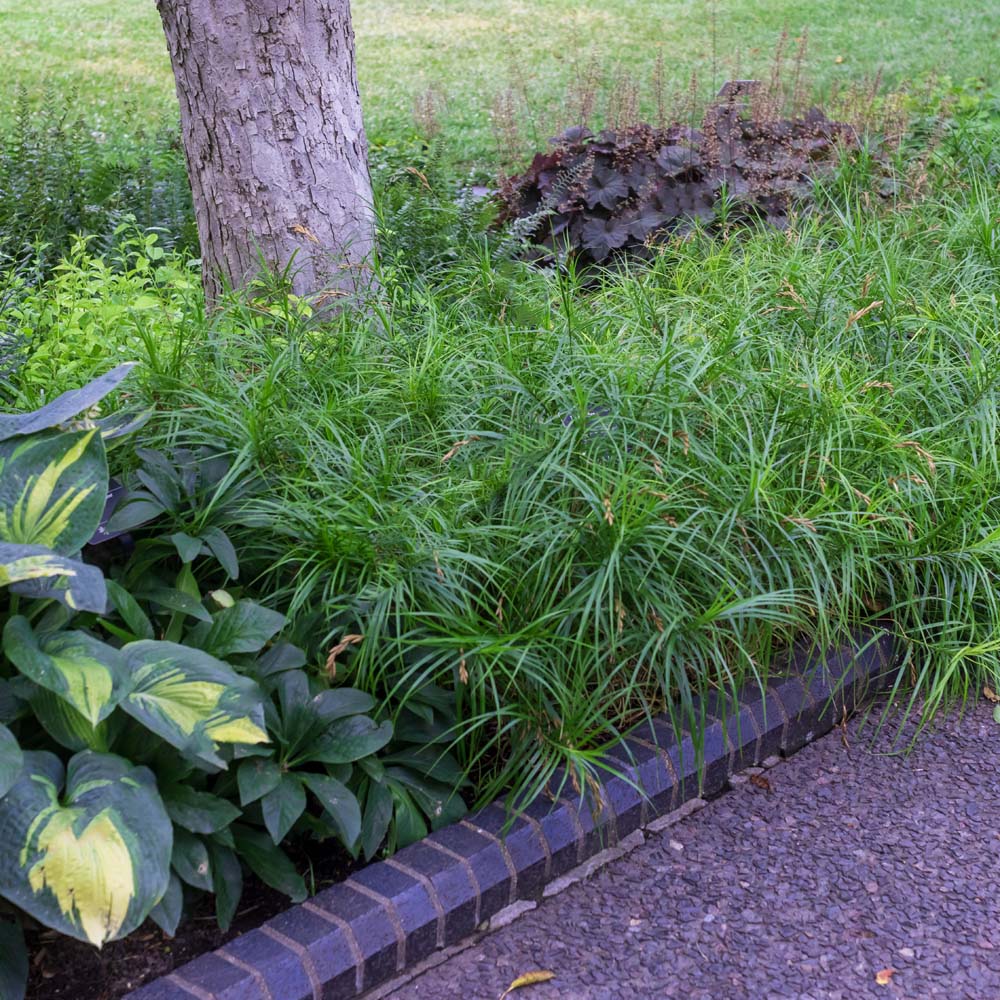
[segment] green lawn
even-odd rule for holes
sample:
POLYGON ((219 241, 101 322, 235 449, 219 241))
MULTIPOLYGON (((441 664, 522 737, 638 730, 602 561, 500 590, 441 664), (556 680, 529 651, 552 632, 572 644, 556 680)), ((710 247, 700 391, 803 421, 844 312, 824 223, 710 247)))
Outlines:
MULTIPOLYGON (((794 38, 809 28, 810 74, 818 90, 882 70, 890 83, 936 70, 957 79, 995 75, 995 56, 1000 46, 1000 2, 996 0, 905 0, 876 6, 859 0, 836 0, 823 4, 801 0, 622 0, 612 5, 603 0, 536 0, 531 5, 521 0, 355 0, 354 9, 361 80, 370 132, 375 139, 393 134, 409 120, 414 97, 431 86, 448 97, 446 124, 469 158, 488 157, 493 147, 489 115, 494 98, 513 80, 528 91, 542 118, 560 106, 575 68, 597 57, 609 68, 618 62, 641 81, 650 81, 657 53, 662 47, 667 82, 678 85, 696 71, 706 90, 715 76, 767 74, 776 38, 786 24, 794 38)), ((173 87, 153 0, 48 0, 28 11, 23 0, 0 0, 0 29, 5 40, 0 61, 6 108, 18 84, 37 90, 49 80, 59 93, 74 93, 85 103, 105 107, 112 121, 124 105, 134 102, 142 116, 173 113, 173 87)))

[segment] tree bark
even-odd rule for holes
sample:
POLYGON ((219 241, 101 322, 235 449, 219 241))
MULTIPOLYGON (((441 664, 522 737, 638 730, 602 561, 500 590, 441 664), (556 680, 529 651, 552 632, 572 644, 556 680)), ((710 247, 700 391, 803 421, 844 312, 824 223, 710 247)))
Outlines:
POLYGON ((200 239, 206 297, 212 305, 225 284, 242 288, 264 269, 289 270, 292 290, 299 295, 319 294, 322 303, 353 292, 366 280, 365 262, 373 246, 374 220, 371 185, 355 63, 349 0, 157 0, 170 52, 180 106, 182 132, 200 239))

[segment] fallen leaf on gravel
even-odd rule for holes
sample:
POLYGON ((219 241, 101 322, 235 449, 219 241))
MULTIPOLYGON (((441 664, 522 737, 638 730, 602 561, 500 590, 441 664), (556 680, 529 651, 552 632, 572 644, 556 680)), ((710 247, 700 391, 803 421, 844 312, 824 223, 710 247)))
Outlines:
POLYGON ((984 685, 983 694, 987 701, 994 703, 1000 703, 1000 696, 988 685, 984 685))
POLYGON ((752 774, 749 779, 751 784, 769 793, 773 791, 771 783, 765 776, 758 774, 752 774))
POLYGON ((875 979, 876 983, 880 985, 888 985, 891 981, 896 970, 890 967, 881 970, 876 974, 875 979))
POLYGON ((541 970, 526 973, 515 979, 499 998, 499 1000, 504 1000, 513 991, 520 988, 549 981, 555 978, 555 973, 547 970, 541 970))

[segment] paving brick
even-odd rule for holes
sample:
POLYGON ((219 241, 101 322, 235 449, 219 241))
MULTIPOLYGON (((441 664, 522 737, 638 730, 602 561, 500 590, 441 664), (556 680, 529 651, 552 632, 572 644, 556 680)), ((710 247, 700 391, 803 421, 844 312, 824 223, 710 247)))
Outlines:
POLYGON ((214 1000, 268 1000, 255 979, 251 974, 214 954, 210 953, 202 956, 183 966, 174 973, 174 981, 183 987, 190 985, 195 995, 207 993, 211 994, 214 1000))
POLYGON ((539 825, 547 843, 551 859, 550 868, 550 877, 555 878, 564 874, 579 864, 582 851, 583 834, 578 827, 578 820, 563 804, 541 799, 531 803, 524 809, 524 814, 534 819, 539 825))
POLYGON ((479 920, 484 921, 517 899, 516 868, 512 877, 513 862, 507 857, 497 837, 475 830, 475 816, 456 824, 437 831, 428 838, 428 842, 442 846, 468 863, 475 875, 480 894, 479 920))
POLYGON ((390 919, 397 918, 404 938, 404 946, 401 962, 404 966, 418 962, 432 953, 437 947, 438 912, 426 888, 416 879, 406 874, 397 868, 383 863, 369 865, 350 877, 346 884, 356 889, 365 890, 385 899, 389 907, 390 919))
POLYGON ((782 740, 781 753, 787 756, 813 740, 817 735, 815 707, 802 682, 797 676, 771 678, 768 682, 768 689, 780 703, 788 718, 782 740))
POLYGON ((501 840, 517 873, 516 898, 534 899, 539 897, 545 884, 547 864, 545 847, 541 833, 537 827, 521 817, 511 819, 503 808, 496 804, 492 804, 469 818, 471 824, 481 829, 488 835, 501 840))
POLYGON ((313 913, 327 913, 350 925, 360 949, 364 964, 363 978, 366 988, 394 975, 398 967, 399 943, 397 931, 383 905, 342 883, 322 891, 306 904, 313 913))
POLYGON ((242 935, 229 942, 216 953, 251 974, 256 979, 259 975, 266 986, 262 991, 270 995, 271 1000, 302 1000, 313 995, 312 984, 300 958, 294 951, 258 929, 242 935))
POLYGON ((429 880, 434 887, 445 914, 444 940, 447 945, 453 944, 472 933, 480 921, 479 914, 479 888, 473 872, 456 863, 453 857, 422 842, 418 842, 394 854, 394 860, 419 873, 429 880))
POLYGON ((262 929, 265 933, 269 930, 294 942, 304 950, 312 964, 318 979, 324 984, 324 996, 329 1000, 335 997, 350 997, 355 995, 359 975, 356 965, 356 958, 346 931, 303 906, 295 906, 268 921, 262 929))

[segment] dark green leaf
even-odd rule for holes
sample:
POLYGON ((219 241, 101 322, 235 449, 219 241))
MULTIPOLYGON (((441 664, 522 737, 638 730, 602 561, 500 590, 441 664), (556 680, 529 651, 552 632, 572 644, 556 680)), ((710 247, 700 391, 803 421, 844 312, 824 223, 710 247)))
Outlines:
POLYGON ((294 774, 283 774, 278 786, 261 798, 261 806, 265 825, 275 844, 280 844, 306 808, 306 795, 301 783, 294 774))
POLYGON ((222 657, 236 653, 253 653, 261 649, 285 624, 286 618, 277 612, 247 600, 241 600, 212 616, 212 626, 200 640, 201 647, 211 654, 222 657))
POLYGON ((329 722, 352 715, 364 715, 374 707, 374 699, 367 693, 351 688, 335 688, 320 692, 313 700, 317 717, 325 722, 329 722))
POLYGON ((151 639, 155 636, 151 622, 136 600, 123 586, 109 579, 106 583, 108 595, 111 604, 131 631, 132 636, 137 639, 151 639))
POLYGON ((228 930, 236 913, 243 889, 243 877, 242 866, 234 850, 221 844, 209 842, 208 846, 212 868, 217 920, 220 929, 224 932, 228 930))
POLYGON ((388 786, 371 781, 366 801, 361 833, 361 846, 366 860, 372 859, 385 839, 393 815, 394 801, 388 786))
POLYGON ((275 789, 281 781, 282 771, 279 765, 271 758, 251 758, 242 762, 237 771, 237 779, 241 804, 245 806, 261 798, 275 789))
POLYGON ((161 786, 161 795, 168 814, 175 824, 193 833, 202 834, 213 834, 225 828, 241 815, 241 810, 236 806, 227 800, 207 792, 197 791, 184 784, 161 786))
POLYGON ((0 920, 0 1000, 22 1000, 25 994, 29 965, 28 956, 20 924, 0 920))
POLYGON ((112 514, 106 526, 108 534, 124 533, 154 520, 165 512, 164 506, 152 496, 143 492, 130 495, 112 514))
POLYGON ((392 737, 392 724, 388 720, 378 725, 366 716, 352 716, 334 722, 318 740, 315 747, 308 751, 308 759, 331 764, 349 763, 374 753, 383 748, 392 737))
POLYGON ((422 813, 405 790, 398 788, 392 788, 392 794, 395 809, 396 849, 402 848, 418 841, 427 836, 428 831, 422 813))
POLYGON ((196 888, 208 891, 212 889, 212 877, 211 864, 206 844, 201 838, 181 829, 175 828, 171 865, 182 881, 196 888))
POLYGON ((182 883, 175 873, 171 872, 167 890, 160 902, 151 911, 149 916, 163 931, 169 937, 173 937, 182 917, 184 897, 182 883))
POLYGON ((201 538, 195 538, 183 532, 177 532, 170 536, 170 538, 174 545, 183 563, 190 563, 201 553, 203 546, 201 538))
POLYGON ((261 679, 303 667, 306 662, 306 657, 303 651, 296 646, 285 642, 280 642, 273 645, 257 659, 255 666, 256 675, 261 679))
POLYGON ((236 552, 230 540, 224 531, 216 527, 209 527, 202 532, 202 538, 209 548, 229 578, 235 580, 239 575, 239 566, 236 552))
POLYGON ((141 600, 146 600, 169 611, 184 614, 207 623, 212 622, 212 616, 199 599, 176 588, 157 587, 137 593, 136 597, 141 600))
POLYGON ((15 783, 23 765, 23 757, 17 741, 9 729, 0 724, 0 798, 2 798, 15 783))
POLYGON ((345 786, 334 778, 324 775, 305 773, 300 773, 301 780, 320 802, 336 828, 344 844, 350 846, 356 842, 361 832, 361 816, 360 807, 354 794, 345 786))
POLYGON ((262 831, 253 829, 239 824, 234 824, 233 831, 239 855, 253 872, 266 884, 288 896, 294 902, 303 902, 308 896, 305 883, 286 854, 272 842, 269 836, 262 831))

